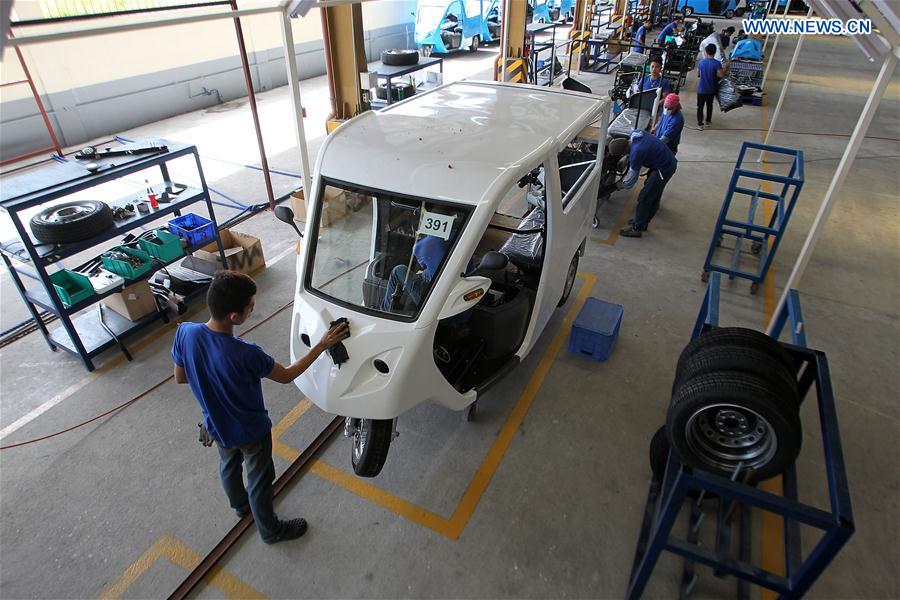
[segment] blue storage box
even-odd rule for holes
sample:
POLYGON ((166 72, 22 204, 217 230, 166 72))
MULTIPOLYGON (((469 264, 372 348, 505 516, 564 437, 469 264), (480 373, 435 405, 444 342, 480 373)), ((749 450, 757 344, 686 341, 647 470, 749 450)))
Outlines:
POLYGON ((188 213, 169 221, 168 226, 169 232, 186 240, 189 247, 200 246, 214 239, 216 235, 216 229, 211 220, 192 213, 188 213))
POLYGON ((610 355, 619 332, 624 310, 622 306, 595 298, 588 298, 573 324, 569 339, 568 348, 570 352, 584 356, 594 360, 605 361, 610 355))

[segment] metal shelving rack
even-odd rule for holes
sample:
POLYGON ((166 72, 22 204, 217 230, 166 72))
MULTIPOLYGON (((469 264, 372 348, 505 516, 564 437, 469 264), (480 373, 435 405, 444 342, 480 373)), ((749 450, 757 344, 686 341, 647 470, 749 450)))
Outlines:
MULTIPOLYGON (((5 180, 0 208, 10 216, 21 241, 23 254, 7 247, 2 250, 3 260, 17 289, 51 350, 63 349, 79 357, 88 371, 94 370, 92 358, 120 342, 121 338, 142 328, 159 318, 166 319, 165 313, 156 311, 134 322, 111 311, 104 311, 100 323, 100 311, 84 311, 102 299, 136 282, 149 278, 153 272, 183 257, 167 262, 156 262, 156 267, 147 274, 125 282, 123 286, 107 290, 67 307, 58 296, 51 282, 48 268, 129 232, 169 216, 180 216, 182 209, 197 203, 205 203, 216 231, 215 241, 223 264, 227 264, 219 235, 213 207, 196 147, 191 145, 160 140, 169 150, 157 154, 97 159, 98 169, 94 175, 74 161, 55 163, 19 175, 11 193, 5 180), (152 167, 159 167, 164 182, 152 187, 159 194, 173 185, 166 163, 185 156, 193 156, 201 184, 199 188, 187 187, 168 204, 160 204, 159 209, 116 222, 101 234, 87 241, 61 245, 43 244, 35 239, 22 221, 21 213, 38 206, 152 167), (38 307, 59 317, 60 326, 50 332, 39 315, 38 307), (36 280, 40 284, 26 287, 22 276, 36 280), (34 272, 30 273, 24 266, 30 266, 34 272), (59 181, 48 186, 46 181, 59 181)), ((143 193, 123 197, 112 204, 135 202, 142 197, 143 193)), ((188 299, 204 291, 205 285, 199 287, 188 299)), ((195 250, 198 246, 185 248, 186 255, 195 250)), ((122 351, 131 359, 123 344, 122 351)))

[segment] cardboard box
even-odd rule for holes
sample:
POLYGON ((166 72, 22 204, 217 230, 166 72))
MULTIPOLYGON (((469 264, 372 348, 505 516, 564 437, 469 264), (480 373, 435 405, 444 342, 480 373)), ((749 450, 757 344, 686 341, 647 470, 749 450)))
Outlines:
POLYGON ((111 295, 103 300, 103 304, 120 315, 132 321, 136 321, 156 311, 157 307, 148 281, 142 280, 127 287, 120 293, 111 295))
MULTIPOLYGON (((329 228, 337 221, 347 217, 354 210, 358 210, 359 206, 352 193, 328 187, 325 192, 325 197, 320 220, 320 228, 329 228)), ((311 212, 311 208, 306 201, 302 190, 297 190, 291 196, 291 204, 295 220, 305 222, 311 212)))
MULTIPOLYGON (((256 237, 231 230, 221 230, 220 235, 226 257, 228 269, 248 274, 252 274, 265 268, 265 260, 260 240, 256 237)), ((210 263, 216 271, 226 268, 222 264, 216 243, 212 242, 193 253, 193 257, 200 261, 210 263)))

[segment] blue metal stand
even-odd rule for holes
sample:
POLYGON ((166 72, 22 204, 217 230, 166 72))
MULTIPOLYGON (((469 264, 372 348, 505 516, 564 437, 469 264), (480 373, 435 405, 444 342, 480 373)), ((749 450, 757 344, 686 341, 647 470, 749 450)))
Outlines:
MULTIPOLYGON (((738 598, 749 598, 748 582, 776 591, 783 598, 800 598, 805 594, 854 532, 854 523, 828 364, 824 353, 806 348, 802 314, 797 293, 792 289, 788 301, 777 318, 776 337, 790 320, 793 345, 783 344, 794 359, 800 397, 806 399, 814 385, 818 405, 830 507, 830 512, 798 501, 796 469, 793 465, 783 473, 783 496, 758 490, 754 486, 682 465, 671 451, 663 479, 651 483, 626 597, 630 599, 640 598, 662 551, 669 551, 685 558, 680 597, 687 598, 698 580, 693 568, 696 562, 712 567, 716 576, 733 575, 738 578, 738 598), (752 506, 782 516, 784 521, 785 575, 778 575, 754 565, 751 560, 750 527, 752 506), (715 547, 705 548, 699 542, 699 530, 705 515, 701 507, 706 493, 717 494, 715 547), (823 530, 823 535, 806 557, 801 556, 800 524, 823 530), (690 502, 690 515, 686 539, 678 539, 672 535, 672 528, 686 500, 690 502), (731 537, 732 522, 736 515, 740 521, 737 558, 733 555, 731 537), (698 499, 688 498, 689 490, 700 490, 698 499)), ((694 331, 694 337, 718 323, 718 274, 713 273, 694 331)))
POLYGON ((751 281, 751 293, 756 294, 760 282, 764 280, 788 224, 804 181, 803 151, 754 143, 745 141, 741 148, 723 204, 718 217, 704 265, 702 280, 707 282, 710 272, 716 271, 726 274, 731 279, 742 277, 751 281), (745 158, 748 148, 768 153, 769 157, 778 156, 789 158, 789 167, 787 176, 763 172, 745 165, 745 158), (750 242, 750 252, 759 255, 760 263, 758 270, 752 271, 741 270, 739 265, 745 239, 750 242), (736 194, 750 198, 746 221, 738 220, 729 216, 730 208, 736 194), (713 261, 716 251, 723 244, 726 235, 735 239, 729 264, 717 263, 713 261), (766 225, 756 224, 756 213, 761 200, 775 202, 775 207, 766 225), (777 193, 762 191, 762 187, 765 182, 780 184, 781 188, 777 193))

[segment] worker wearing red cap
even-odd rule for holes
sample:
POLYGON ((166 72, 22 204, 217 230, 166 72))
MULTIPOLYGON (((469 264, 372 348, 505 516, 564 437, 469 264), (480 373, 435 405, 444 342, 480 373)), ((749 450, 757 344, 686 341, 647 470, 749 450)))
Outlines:
POLYGON ((664 114, 654 127, 653 132, 662 142, 666 144, 673 154, 677 154, 677 150, 684 125, 684 117, 681 107, 679 95, 671 93, 665 97, 664 104, 664 114))

